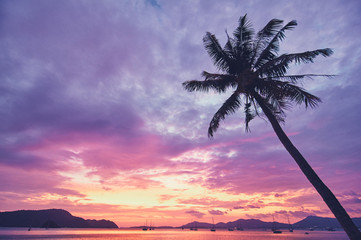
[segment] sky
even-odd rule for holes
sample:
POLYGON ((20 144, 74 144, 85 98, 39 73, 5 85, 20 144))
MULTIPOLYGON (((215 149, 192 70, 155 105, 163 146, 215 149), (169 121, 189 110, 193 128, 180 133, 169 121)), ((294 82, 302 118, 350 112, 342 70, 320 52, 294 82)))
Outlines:
POLYGON ((330 58, 318 57, 313 64, 292 65, 290 73, 336 74, 335 78, 318 78, 304 82, 303 86, 323 100, 317 109, 306 109, 302 106, 296 106, 287 112, 286 122, 282 126, 289 137, 352 217, 361 217, 361 87, 359 75, 361 62, 361 2, 357 0, 294 0, 219 1, 215 0, 77 0, 0 0, 0 211, 59 208, 66 209, 74 215, 88 219, 108 219, 123 227, 138 226, 150 221, 157 226, 179 226, 191 221, 216 222, 255 218, 271 222, 273 215, 278 222, 296 222, 310 215, 332 217, 331 213, 281 144, 267 121, 259 117, 250 123, 251 132, 245 132, 243 110, 235 113, 222 122, 213 139, 206 137, 210 120, 229 94, 186 92, 181 83, 188 80, 201 80, 201 71, 218 72, 204 48, 202 39, 207 31, 215 34, 223 46, 226 40, 226 31, 231 34, 236 27, 240 16, 247 15, 256 30, 260 30, 270 19, 277 18, 286 22, 296 19, 299 25, 293 30, 286 33, 286 38, 281 44, 280 53, 292 53, 329 47, 335 52, 330 58))

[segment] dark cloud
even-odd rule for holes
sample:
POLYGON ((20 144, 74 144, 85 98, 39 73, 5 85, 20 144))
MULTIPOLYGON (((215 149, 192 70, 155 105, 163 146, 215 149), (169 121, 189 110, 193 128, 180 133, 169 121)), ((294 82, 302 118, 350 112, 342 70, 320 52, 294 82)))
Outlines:
POLYGON ((208 210, 209 214, 214 215, 223 215, 228 213, 223 211, 217 210, 208 210))
POLYGON ((186 211, 185 213, 190 214, 190 215, 198 218, 201 218, 206 214, 199 211, 193 210, 188 210, 190 211, 186 211))
POLYGON ((261 207, 257 205, 253 205, 249 204, 251 205, 238 206, 234 206, 233 209, 237 210, 240 209, 245 210, 256 209, 260 209, 261 207))

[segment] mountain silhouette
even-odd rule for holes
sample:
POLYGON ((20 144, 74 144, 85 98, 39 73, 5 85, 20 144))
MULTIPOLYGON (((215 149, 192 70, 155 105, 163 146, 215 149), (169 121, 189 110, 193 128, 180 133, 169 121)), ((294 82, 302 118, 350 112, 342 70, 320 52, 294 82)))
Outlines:
POLYGON ((255 229, 259 228, 262 229, 275 227, 278 228, 288 228, 289 224, 282 223, 276 222, 266 222, 256 219, 238 219, 238 220, 225 223, 221 222, 218 223, 214 225, 209 223, 195 221, 184 225, 180 227, 187 228, 195 227, 200 228, 209 228, 213 227, 221 229, 234 228, 240 227, 250 229, 255 229))
MULTIPOLYGON (((202 222, 195 221, 181 226, 181 227, 186 228, 195 228, 193 227, 202 228, 210 228, 214 226, 217 228, 222 229, 241 227, 247 229, 269 229, 273 227, 283 229, 289 229, 289 223, 270 222, 266 222, 256 219, 238 219, 238 220, 225 223, 221 222, 214 225, 210 223, 202 222)), ((293 224, 292 225, 293 228, 298 229, 316 228, 320 229, 335 228, 342 228, 338 222, 335 218, 329 218, 314 216, 309 216, 304 219, 300 221, 293 224)), ((361 226, 361 218, 353 218, 354 223, 359 227, 361 226)))
MULTIPOLYGON (((314 216, 309 216, 304 219, 294 224, 293 223, 294 228, 318 228, 322 229, 327 228, 341 228, 341 226, 338 221, 334 218, 329 218, 314 216)), ((356 226, 360 227, 361 225, 361 218, 352 218, 352 219, 356 226)))
POLYGON ((22 210, 7 212, 0 212, 0 227, 38 227, 51 228, 57 227, 80 228, 119 228, 114 222, 107 220, 86 220, 82 218, 71 215, 68 211, 61 209, 48 209, 46 210, 22 210))

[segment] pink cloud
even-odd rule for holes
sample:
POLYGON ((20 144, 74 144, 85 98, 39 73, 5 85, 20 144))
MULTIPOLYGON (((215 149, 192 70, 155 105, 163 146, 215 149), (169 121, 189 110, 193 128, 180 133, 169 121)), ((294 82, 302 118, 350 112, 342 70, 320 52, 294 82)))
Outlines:
POLYGON ((221 200, 217 198, 208 197, 204 197, 202 198, 196 198, 182 199, 178 198, 177 202, 180 204, 198 205, 201 206, 209 208, 209 207, 216 208, 225 208, 229 209, 233 208, 234 205, 244 205, 249 202, 245 200, 231 201, 229 201, 221 200))
POLYGON ((219 215, 217 216, 226 214, 228 213, 223 211, 217 210, 208 210, 209 214, 214 215, 219 215))
POLYGON ((250 204, 251 205, 238 206, 234 206, 233 209, 235 210, 242 209, 244 210, 257 209, 261 208, 261 206, 252 205, 250 204))
POLYGON ((184 213, 190 214, 190 215, 195 217, 197 218, 201 218, 206 214, 199 211, 193 210, 189 210, 184 213))
POLYGON ((65 177, 61 176, 55 172, 50 171, 28 170, 24 170, 17 168, 1 166, 0 171, 0 181, 3 183, 0 188, 0 192, 11 192, 23 195, 28 197, 33 196, 44 194, 55 194, 65 196, 85 197, 85 195, 75 190, 65 188, 61 187, 61 183, 66 182, 68 179, 65 177))
POLYGON ((170 200, 175 198, 177 196, 174 195, 164 194, 160 196, 159 197, 159 201, 162 202, 170 200))

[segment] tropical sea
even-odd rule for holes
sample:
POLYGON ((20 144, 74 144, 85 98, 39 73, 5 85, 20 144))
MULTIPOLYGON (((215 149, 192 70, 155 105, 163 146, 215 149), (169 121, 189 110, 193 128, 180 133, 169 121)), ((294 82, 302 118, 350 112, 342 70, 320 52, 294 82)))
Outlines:
POLYGON ((285 231, 280 234, 275 234, 269 230, 265 231, 246 230, 242 231, 235 231, 219 230, 212 232, 208 229, 200 229, 196 231, 177 229, 159 229, 148 231, 143 231, 140 229, 71 229, 67 228, 55 229, 47 229, 34 228, 30 231, 26 228, 0 228, 0 239, 5 239, 9 240, 14 239, 20 239, 25 240, 29 239, 34 240, 55 239, 68 240, 115 240, 119 239, 124 240, 204 240, 266 240, 270 239, 279 240, 302 240, 306 239, 319 240, 347 240, 348 238, 344 231, 310 231, 309 234, 305 234, 306 230, 295 230, 292 232, 285 231))

